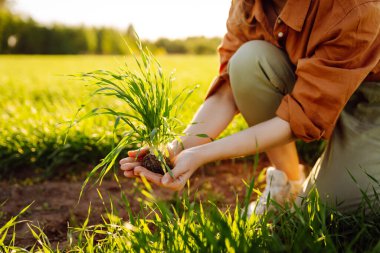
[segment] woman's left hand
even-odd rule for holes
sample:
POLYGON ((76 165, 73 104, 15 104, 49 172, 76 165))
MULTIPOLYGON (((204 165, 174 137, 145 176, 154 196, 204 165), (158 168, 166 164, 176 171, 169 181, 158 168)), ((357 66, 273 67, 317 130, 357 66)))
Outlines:
POLYGON ((182 151, 179 155, 175 157, 174 163, 174 167, 172 170, 172 175, 168 172, 163 176, 160 183, 161 183, 163 187, 176 191, 178 191, 182 189, 193 174, 202 164, 202 163, 196 153, 191 148, 186 150, 182 151))

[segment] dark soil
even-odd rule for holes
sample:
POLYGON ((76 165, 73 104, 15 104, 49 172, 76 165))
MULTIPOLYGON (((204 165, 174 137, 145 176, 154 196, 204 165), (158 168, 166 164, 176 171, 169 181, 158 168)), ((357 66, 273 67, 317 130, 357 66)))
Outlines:
MULTIPOLYGON (((121 198, 121 192, 125 193, 133 212, 137 213, 142 210, 137 199, 143 195, 139 192, 143 185, 137 180, 121 178, 120 187, 114 180, 108 179, 98 188, 103 197, 103 201, 98 195, 96 186, 85 191, 81 200, 78 204, 78 198, 82 184, 83 177, 77 181, 59 180, 40 182, 36 182, 30 179, 12 183, 4 181, 0 183, 0 227, 12 217, 16 215, 26 206, 33 203, 27 212, 23 214, 20 220, 25 220, 35 225, 40 226, 47 235, 54 248, 59 243, 59 248, 64 248, 67 243, 67 237, 68 227, 80 226, 87 216, 89 207, 91 202, 90 225, 102 223, 102 216, 110 206, 112 200, 114 208, 123 219, 128 220, 128 216, 121 198)), ((197 171, 190 180, 190 199, 204 201, 211 201, 217 204, 223 210, 236 206, 236 193, 241 201, 245 193, 245 187, 243 180, 247 182, 253 177, 253 164, 251 160, 225 161, 205 166, 197 171)), ((16 227, 16 246, 31 247, 35 242, 27 226, 26 221, 16 227)), ((171 202, 176 198, 177 194, 159 187, 153 187, 153 193, 158 199, 171 202)), ((261 158, 256 173, 269 164, 265 158, 261 158)))
MULTIPOLYGON (((164 175, 165 173, 162 167, 162 165, 161 163, 155 155, 151 154, 147 154, 143 159, 142 162, 142 166, 155 173, 161 174, 164 175)), ((173 169, 173 166, 171 162, 168 157, 165 157, 165 162, 167 166, 171 169, 173 169)))

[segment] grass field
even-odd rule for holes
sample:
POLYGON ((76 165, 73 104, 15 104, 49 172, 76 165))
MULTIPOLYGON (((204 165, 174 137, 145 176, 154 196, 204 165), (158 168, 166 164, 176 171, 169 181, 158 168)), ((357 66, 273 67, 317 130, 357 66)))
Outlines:
MULTIPOLYGON (((110 138, 113 121, 109 118, 87 120, 71 130, 67 144, 63 144, 67 124, 59 124, 72 119, 80 105, 88 102, 92 108, 104 106, 115 101, 88 101, 89 90, 85 82, 77 80, 67 75, 99 69, 116 70, 126 62, 131 62, 130 58, 117 56, 0 56, 0 108, 1 112, 0 125, 0 175, 12 175, 18 168, 27 167, 39 170, 47 177, 53 175, 56 168, 79 163, 97 163, 110 149, 110 138)), ((197 84, 200 87, 193 95, 184 109, 182 115, 183 122, 189 122, 196 109, 202 102, 209 84, 217 73, 218 61, 217 56, 161 56, 159 60, 167 73, 174 71, 176 79, 174 87, 179 90, 185 87, 194 88, 197 84)), ((243 120, 237 119, 226 132, 235 131, 244 128, 243 120)))
MULTIPOLYGON (((152 189, 147 185, 140 191, 146 198, 138 199, 144 212, 137 215, 131 212, 128 200, 124 197, 123 206, 129 213, 128 223, 118 217, 118 211, 111 206, 108 213, 104 215, 104 223, 89 227, 86 220, 82 226, 70 228, 66 250, 72 252, 250 252, 380 252, 379 212, 375 210, 373 216, 369 219, 363 212, 347 215, 326 207, 319 202, 316 194, 305 201, 305 208, 291 211, 288 207, 260 218, 254 217, 247 221, 245 216, 240 216, 242 204, 238 204, 236 209, 221 210, 213 203, 199 203, 189 199, 186 193, 173 204, 158 202, 151 194, 152 189)), ((3 181, 13 175, 19 176, 18 170, 32 169, 43 178, 62 177, 60 168, 67 167, 73 170, 88 167, 82 165, 96 164, 111 148, 113 120, 109 118, 87 120, 71 129, 66 145, 63 141, 67 125, 62 123, 72 120, 78 108, 84 103, 89 103, 91 108, 115 102, 111 100, 97 101, 88 101, 89 88, 82 82, 67 75, 99 69, 116 70, 126 62, 130 62, 130 58, 115 56, 0 56, 0 176, 3 181)), ((218 56, 161 56, 157 58, 168 73, 176 69, 175 90, 200 85, 184 109, 182 116, 183 122, 189 122, 196 109, 202 102, 209 84, 217 73, 218 65, 218 56)), ((16 216, 0 228, 0 252, 28 252, 14 244, 12 229, 17 221, 16 216)), ((54 248, 40 228, 31 225, 30 229, 36 240, 36 244, 27 250, 34 252, 60 252, 63 248, 54 248)), ((312 161, 320 154, 320 143, 305 146, 300 142, 298 146, 304 160, 312 161)), ((246 127, 242 117, 238 117, 222 135, 226 135, 246 127)), ((248 184, 246 199, 238 201, 247 203, 254 181, 248 184)))

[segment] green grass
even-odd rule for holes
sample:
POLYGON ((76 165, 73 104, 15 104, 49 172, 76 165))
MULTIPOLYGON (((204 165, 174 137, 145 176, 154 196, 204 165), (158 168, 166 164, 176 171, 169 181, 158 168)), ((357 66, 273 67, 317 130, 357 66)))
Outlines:
POLYGON ((106 100, 101 106, 89 109, 85 103, 78 109, 76 117, 69 124, 69 129, 75 125, 89 118, 109 116, 114 118, 113 132, 115 141, 112 149, 106 156, 89 174, 83 186, 84 187, 90 178, 96 174, 99 174, 96 181, 100 183, 117 162, 121 153, 132 146, 148 147, 150 154, 154 155, 161 165, 162 172, 172 172, 165 158, 169 158, 169 150, 167 145, 174 140, 179 140, 186 126, 179 118, 179 115, 197 86, 187 87, 176 93, 172 93, 179 87, 173 87, 174 75, 163 70, 161 65, 151 52, 138 41, 137 45, 138 51, 134 51, 130 48, 130 52, 133 56, 134 62, 137 66, 137 70, 127 63, 121 67, 119 71, 97 70, 74 75, 93 87, 93 91, 89 94, 89 98, 102 102, 106 100), (107 102, 113 99, 114 103, 107 102), (78 116, 84 111, 84 115, 78 116))
MULTIPOLYGON (((14 217, 0 229, 0 252, 371 252, 375 253, 380 251, 380 226, 379 198, 375 203, 378 208, 367 208, 367 213, 364 212, 365 205, 361 206, 357 211, 351 214, 343 214, 338 211, 323 204, 319 199, 318 192, 313 191, 305 198, 301 207, 290 208, 290 206, 280 207, 259 217, 254 215, 248 218, 241 211, 248 206, 237 199, 235 208, 220 209, 212 202, 199 203, 189 198, 189 194, 185 190, 181 198, 174 198, 171 204, 155 199, 152 194, 152 187, 145 181, 145 186, 138 189, 146 197, 139 199, 141 208, 138 213, 133 213, 128 200, 122 192, 123 204, 129 215, 128 219, 123 219, 118 215, 118 211, 112 203, 107 207, 107 212, 102 215, 103 223, 89 226, 89 218, 84 221, 81 226, 69 227, 67 237, 68 241, 66 246, 60 245, 53 247, 41 228, 32 224, 28 224, 30 231, 35 239, 34 245, 26 249, 17 246, 17 237, 13 229, 14 225, 18 222, 18 216, 14 217)), ((249 198, 250 189, 254 186, 254 179, 248 187, 246 198, 249 198)), ((88 217, 92 211, 90 206, 88 210, 88 217)), ((25 212, 26 208, 20 212, 25 212)))
MULTIPOLYGON (((71 131, 67 142, 64 146, 63 141, 67 125, 58 124, 72 119, 79 106, 88 101, 89 88, 81 82, 67 75, 91 71, 97 69, 117 70, 126 61, 132 64, 132 59, 119 56, 0 56, 0 112, 0 176, 9 176, 20 168, 35 169, 47 177, 59 174, 58 168, 66 167, 79 168, 86 164, 97 164, 111 149, 112 128, 114 123, 112 118, 94 118, 74 127, 71 131)), ((166 72, 175 71, 174 92, 181 90, 185 87, 200 86, 180 113, 183 122, 189 122, 196 109, 202 102, 209 84, 217 72, 218 61, 217 56, 163 56, 158 58, 166 72)), ((88 106, 97 107, 106 102, 112 105, 118 102, 110 98, 105 101, 91 101, 88 106)), ((237 120, 228 131, 235 131, 244 128, 243 120, 237 120)))

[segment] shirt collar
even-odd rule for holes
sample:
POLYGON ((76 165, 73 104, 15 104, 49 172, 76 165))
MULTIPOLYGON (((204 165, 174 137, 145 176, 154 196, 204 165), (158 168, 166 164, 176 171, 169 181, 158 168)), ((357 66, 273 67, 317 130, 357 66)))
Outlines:
POLYGON ((287 1, 280 14, 279 17, 281 20, 294 30, 298 31, 299 32, 301 31, 307 15, 311 2, 311 0, 287 0, 287 1))

